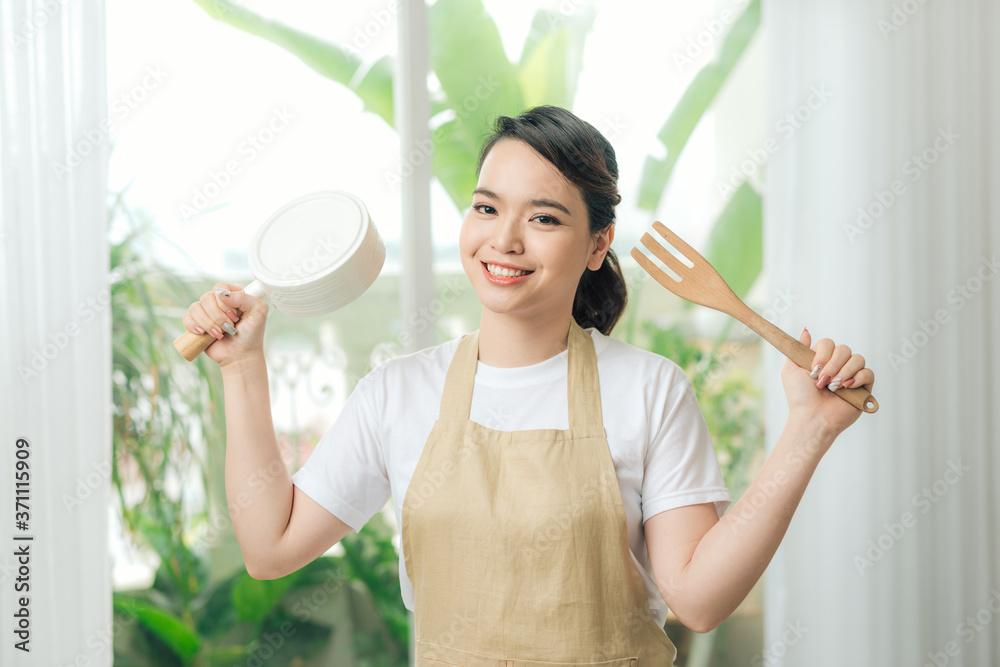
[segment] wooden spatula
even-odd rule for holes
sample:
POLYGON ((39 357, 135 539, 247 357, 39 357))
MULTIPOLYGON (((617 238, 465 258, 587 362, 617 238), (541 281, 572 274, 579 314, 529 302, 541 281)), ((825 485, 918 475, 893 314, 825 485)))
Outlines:
MULTIPOLYGON (((675 280, 649 260, 637 247, 632 247, 631 254, 643 269, 663 286, 683 299, 723 312, 737 319, 757 333, 800 367, 811 371, 815 352, 759 315, 739 299, 710 263, 662 223, 656 220, 652 227, 694 265, 689 268, 647 232, 641 238, 641 243, 680 277, 680 281, 675 280)), ((875 413, 879 404, 864 387, 841 387, 833 393, 866 413, 875 413)))

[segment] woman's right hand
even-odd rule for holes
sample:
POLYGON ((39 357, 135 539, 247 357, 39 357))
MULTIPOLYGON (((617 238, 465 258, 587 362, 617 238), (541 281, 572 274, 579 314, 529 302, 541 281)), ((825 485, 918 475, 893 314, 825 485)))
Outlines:
POLYGON ((263 353, 263 337, 268 309, 268 305, 263 299, 243 293, 241 285, 220 282, 210 291, 203 294, 199 301, 192 303, 187 314, 182 319, 187 330, 200 336, 207 332, 217 339, 203 353, 222 366, 263 353), (225 332, 223 324, 229 322, 238 332, 234 335, 225 332), (219 293, 213 290, 222 288, 223 292, 219 293), (231 293, 227 297, 225 291, 231 293))

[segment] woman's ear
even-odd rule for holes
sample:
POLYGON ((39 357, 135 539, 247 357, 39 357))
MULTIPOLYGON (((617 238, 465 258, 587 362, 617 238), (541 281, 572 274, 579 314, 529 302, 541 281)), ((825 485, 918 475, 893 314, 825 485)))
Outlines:
POLYGON ((614 230, 615 224, 613 223, 599 233, 592 237, 593 248, 590 256, 588 260, 587 268, 593 271, 597 271, 602 266, 606 254, 614 238, 614 230))

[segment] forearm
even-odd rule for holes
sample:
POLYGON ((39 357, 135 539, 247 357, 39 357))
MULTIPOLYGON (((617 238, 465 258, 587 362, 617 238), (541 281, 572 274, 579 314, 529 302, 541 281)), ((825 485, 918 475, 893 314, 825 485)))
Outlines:
POLYGON ((684 599, 676 602, 689 610, 689 614, 706 621, 708 627, 715 627, 729 616, 745 598, 762 575, 777 549, 819 460, 835 439, 836 434, 810 423, 790 418, 758 475, 740 499, 702 538, 681 577, 681 585, 676 590, 684 599))
POLYGON ((257 563, 266 558, 283 534, 291 513, 292 493, 291 478, 281 457, 272 420, 266 364, 262 355, 223 366, 227 439, 225 480, 227 500, 235 534, 246 563, 257 563))

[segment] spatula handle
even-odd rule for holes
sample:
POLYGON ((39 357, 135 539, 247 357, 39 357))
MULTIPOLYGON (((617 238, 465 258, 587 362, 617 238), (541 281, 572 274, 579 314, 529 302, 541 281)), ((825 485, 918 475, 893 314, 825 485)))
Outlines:
MULTIPOLYGON (((770 343, 787 357, 802 368, 812 372, 812 362, 815 357, 815 351, 800 342, 751 309, 738 299, 727 309, 728 314, 738 319, 770 343)), ((865 387, 841 387, 833 393, 866 413, 875 413, 878 409, 878 402, 865 387)))

